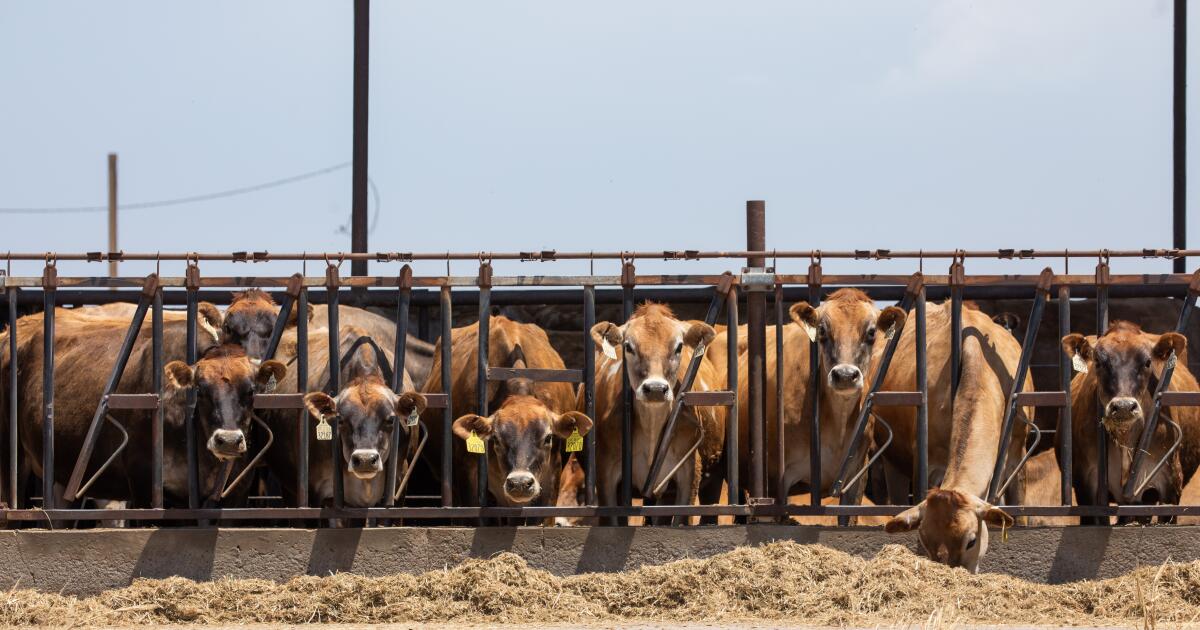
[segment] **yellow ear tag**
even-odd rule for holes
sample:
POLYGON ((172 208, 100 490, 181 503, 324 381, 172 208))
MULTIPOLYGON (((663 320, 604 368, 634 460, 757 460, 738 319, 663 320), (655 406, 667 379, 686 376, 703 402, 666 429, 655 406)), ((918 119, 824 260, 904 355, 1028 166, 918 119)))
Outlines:
POLYGON ((472 431, 466 441, 467 451, 471 453, 481 454, 485 453, 485 445, 483 440, 477 436, 476 432, 472 431))
POLYGON ((323 416, 319 418, 319 422, 315 430, 317 441, 328 441, 332 440, 332 428, 325 418, 323 416))
POLYGON ((1007 525, 1006 521, 1002 521, 1002 542, 1008 542, 1007 525))
POLYGON ((566 438, 566 452, 578 452, 582 450, 583 446, 583 438, 577 428, 573 430, 571 435, 566 438))
POLYGON ((1083 373, 1087 373, 1088 371, 1087 365, 1085 360, 1076 352, 1071 359, 1073 368, 1076 372, 1083 373))

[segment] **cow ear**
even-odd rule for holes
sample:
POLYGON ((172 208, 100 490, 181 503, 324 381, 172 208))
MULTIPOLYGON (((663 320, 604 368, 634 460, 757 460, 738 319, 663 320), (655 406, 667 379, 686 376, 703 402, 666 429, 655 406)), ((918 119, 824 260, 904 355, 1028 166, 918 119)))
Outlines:
POLYGON ((1012 527, 1015 521, 1011 516, 999 508, 986 504, 984 504, 978 513, 981 520, 994 527, 1005 528, 1012 527))
POLYGON ((1062 338, 1062 346, 1064 353, 1072 357, 1077 356, 1081 357, 1084 361, 1091 361, 1093 353, 1091 345, 1085 336, 1077 333, 1073 333, 1062 338))
POLYGON ((310 392, 304 396, 304 402, 310 414, 319 419, 327 420, 337 415, 337 405, 335 400, 325 392, 310 392))
POLYGON ((919 527, 923 516, 923 503, 905 510, 888 521, 884 526, 886 533, 898 533, 910 531, 919 527))
POLYGON ((610 322, 600 322, 593 326, 591 330, 591 335, 594 342, 602 351, 605 355, 611 359, 617 359, 616 348, 620 347, 623 341, 623 332, 621 328, 610 322))
MULTIPOLYGON (((295 327, 298 322, 298 309, 293 306, 289 313, 288 319, 285 328, 295 327)), ((314 312, 312 304, 306 304, 306 315, 307 321, 311 322, 313 318, 314 312)))
POLYGON ((176 360, 168 363, 164 368, 164 374, 168 387, 175 390, 190 388, 195 383, 195 374, 194 369, 183 362, 176 360))
POLYGON ((705 322, 698 321, 688 322, 688 326, 684 334, 684 343, 690 347, 694 348, 698 347, 701 343, 706 346, 712 341, 716 334, 713 328, 705 322))
POLYGON ((808 303, 803 301, 795 304, 789 309, 789 313, 792 320, 800 326, 806 333, 810 341, 816 341, 819 322, 819 317, 816 309, 808 303))
POLYGON ((580 412, 574 411, 569 411, 564 413, 554 420, 552 427, 555 434, 562 438, 566 438, 572 435, 577 429, 580 435, 586 435, 593 425, 592 420, 586 415, 580 412))
POLYGON ((256 389, 262 393, 268 393, 273 391, 286 374, 287 370, 286 366, 282 362, 275 360, 268 360, 263 362, 259 365, 255 380, 256 389))
POLYGON ((1021 318, 1016 314, 1009 312, 1003 312, 992 316, 992 321, 1000 325, 1010 332, 1016 331, 1021 324, 1021 318))
POLYGON ((223 326, 223 315, 219 309, 211 303, 207 302, 199 302, 197 305, 197 323, 198 327, 206 331, 212 336, 214 345, 219 345, 221 342, 220 332, 223 326))
POLYGON ((1153 356, 1160 361, 1167 360, 1173 351, 1176 355, 1177 361, 1184 360, 1187 347, 1187 339, 1183 335, 1173 332, 1169 332, 1161 335, 1155 345, 1153 351, 1153 356))
POLYGON ((487 440, 491 435, 492 431, 493 422, 490 417, 486 417, 475 414, 467 414, 456 419, 452 425, 453 433, 461 439, 466 440, 471 437, 473 432, 477 437, 487 440))
POLYGON ((427 408, 427 400, 422 394, 415 392, 405 392, 398 397, 395 405, 396 415, 403 417, 410 416, 414 411, 419 415, 427 408))
POLYGON ((889 306, 882 310, 876 321, 876 330, 882 332, 886 335, 891 335, 902 331, 907 319, 907 313, 901 308, 894 306, 889 306))

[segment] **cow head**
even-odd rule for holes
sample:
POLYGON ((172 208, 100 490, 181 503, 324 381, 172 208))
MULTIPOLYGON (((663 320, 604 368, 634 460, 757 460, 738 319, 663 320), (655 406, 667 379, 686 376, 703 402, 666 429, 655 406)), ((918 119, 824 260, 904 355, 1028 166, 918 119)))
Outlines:
MULTIPOLYGON (((271 296, 260 289, 253 288, 235 294, 224 315, 223 330, 226 342, 241 345, 252 360, 260 360, 265 356, 280 309, 271 296)), ((288 327, 296 325, 298 309, 293 306, 287 323, 288 327)), ((311 318, 311 306, 305 316, 311 318)))
POLYGON ((1104 419, 1112 428, 1130 427, 1130 423, 1141 420, 1152 401, 1153 393, 1166 362, 1173 352, 1181 363, 1185 363, 1187 342, 1184 336, 1174 332, 1156 335, 1143 332, 1138 325, 1123 321, 1115 321, 1105 333, 1093 342, 1079 334, 1067 335, 1062 341, 1064 352, 1073 357, 1078 356, 1095 375, 1104 419))
POLYGON ((825 381, 826 388, 836 395, 855 396, 860 395, 864 384, 864 376, 878 335, 893 330, 898 333, 902 330, 906 316, 904 311, 897 307, 887 307, 880 313, 866 294, 856 289, 840 289, 829 296, 821 306, 815 308, 806 302, 800 302, 790 307, 791 318, 806 331, 810 338, 818 342, 821 363, 827 370, 825 381))
POLYGON ((510 381, 509 389, 511 393, 491 417, 468 413, 453 422, 453 431, 460 439, 467 440, 474 436, 484 440, 490 447, 489 465, 496 467, 503 478, 503 493, 512 503, 527 504, 537 499, 543 490, 540 479, 551 479, 560 472, 552 469, 555 464, 554 437, 568 438, 575 430, 584 436, 592 427, 592 420, 583 413, 572 411, 557 415, 540 400, 522 391, 521 384, 510 381))
POLYGON ((310 392, 305 397, 306 406, 314 418, 339 422, 339 436, 342 453, 348 472, 358 479, 367 480, 375 478, 382 470, 390 455, 393 431, 397 430, 397 422, 414 413, 420 414, 425 409, 427 402, 424 396, 413 391, 397 395, 377 376, 355 379, 334 398, 323 392, 310 392))
POLYGON ((286 373, 286 365, 273 360, 254 365, 241 345, 225 344, 211 349, 192 367, 181 361, 172 361, 164 367, 167 388, 175 393, 194 387, 197 395, 196 417, 207 437, 207 449, 220 460, 235 459, 246 452, 255 393, 270 392, 286 373))
POLYGON ((929 493, 925 500, 894 517, 885 524, 885 531, 892 534, 917 529, 922 547, 928 557, 940 563, 955 567, 962 567, 974 573, 978 571, 981 559, 985 555, 988 543, 988 525, 1004 528, 1012 526, 1014 521, 1007 513, 974 496, 959 491, 934 488, 929 493))
MULTIPOLYGON (((559 480, 558 497, 556 503, 556 507, 576 507, 584 504, 584 485, 586 478, 585 473, 575 454, 572 454, 564 465, 559 480)), ((556 517, 555 524, 559 526, 574 526, 579 524, 583 519, 576 517, 556 517)))
POLYGON ((645 302, 622 327, 608 322, 601 322, 592 328, 591 333, 594 341, 609 357, 616 357, 616 348, 622 348, 631 388, 640 402, 669 404, 673 400, 674 388, 679 378, 679 372, 684 346, 693 349, 702 344, 707 345, 715 335, 714 328, 700 321, 684 322, 676 319, 668 306, 645 302))

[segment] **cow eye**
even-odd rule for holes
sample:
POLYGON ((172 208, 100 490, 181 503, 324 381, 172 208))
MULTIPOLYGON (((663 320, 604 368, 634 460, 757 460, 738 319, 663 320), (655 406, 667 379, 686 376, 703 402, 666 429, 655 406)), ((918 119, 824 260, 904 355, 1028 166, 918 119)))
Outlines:
POLYGON ((636 354, 633 347, 631 343, 627 341, 624 345, 624 348, 626 352, 632 354, 636 354))
POLYGON ((674 351, 676 355, 681 354, 683 347, 684 344, 681 342, 679 342, 674 351))
POLYGON ((397 419, 395 415, 389 415, 385 420, 384 427, 390 429, 395 423, 397 419))
POLYGON ((825 339, 828 335, 828 331, 826 325, 822 323, 818 326, 817 330, 817 334, 819 339, 825 339))
POLYGON ((865 337, 867 342, 870 343, 875 340, 876 333, 876 329, 873 325, 867 329, 865 337))
POLYGON ((977 536, 972 534, 970 538, 969 538, 965 548, 968 550, 972 549, 976 545, 977 541, 977 536))
POLYGON ((1149 358, 1145 360, 1144 365, 1144 369, 1150 369, 1151 367, 1151 358, 1150 360, 1149 358))
POLYGON ((552 445, 553 440, 553 436, 552 434, 548 434, 544 437, 543 441, 543 445, 548 447, 552 445))

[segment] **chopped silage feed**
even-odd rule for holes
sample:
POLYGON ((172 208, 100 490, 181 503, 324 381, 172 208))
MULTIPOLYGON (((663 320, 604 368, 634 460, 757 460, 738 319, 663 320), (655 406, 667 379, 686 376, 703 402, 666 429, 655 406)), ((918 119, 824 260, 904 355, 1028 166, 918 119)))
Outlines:
POLYGON ((18 588, 0 598, 0 626, 184 624, 447 622, 466 623, 563 622, 788 620, 823 625, 927 624, 933 619, 940 628, 960 623, 1123 625, 1179 624, 1200 620, 1200 562, 1147 567, 1117 578, 1047 586, 997 574, 974 575, 931 562, 896 544, 883 548, 874 558, 864 559, 821 546, 778 542, 759 547, 744 548, 705 559, 686 560, 624 572, 559 577, 528 566, 522 558, 507 552, 485 560, 470 560, 448 570, 370 578, 350 574, 297 578, 284 582, 225 579, 203 583, 181 578, 136 580, 131 586, 83 598, 18 588))

